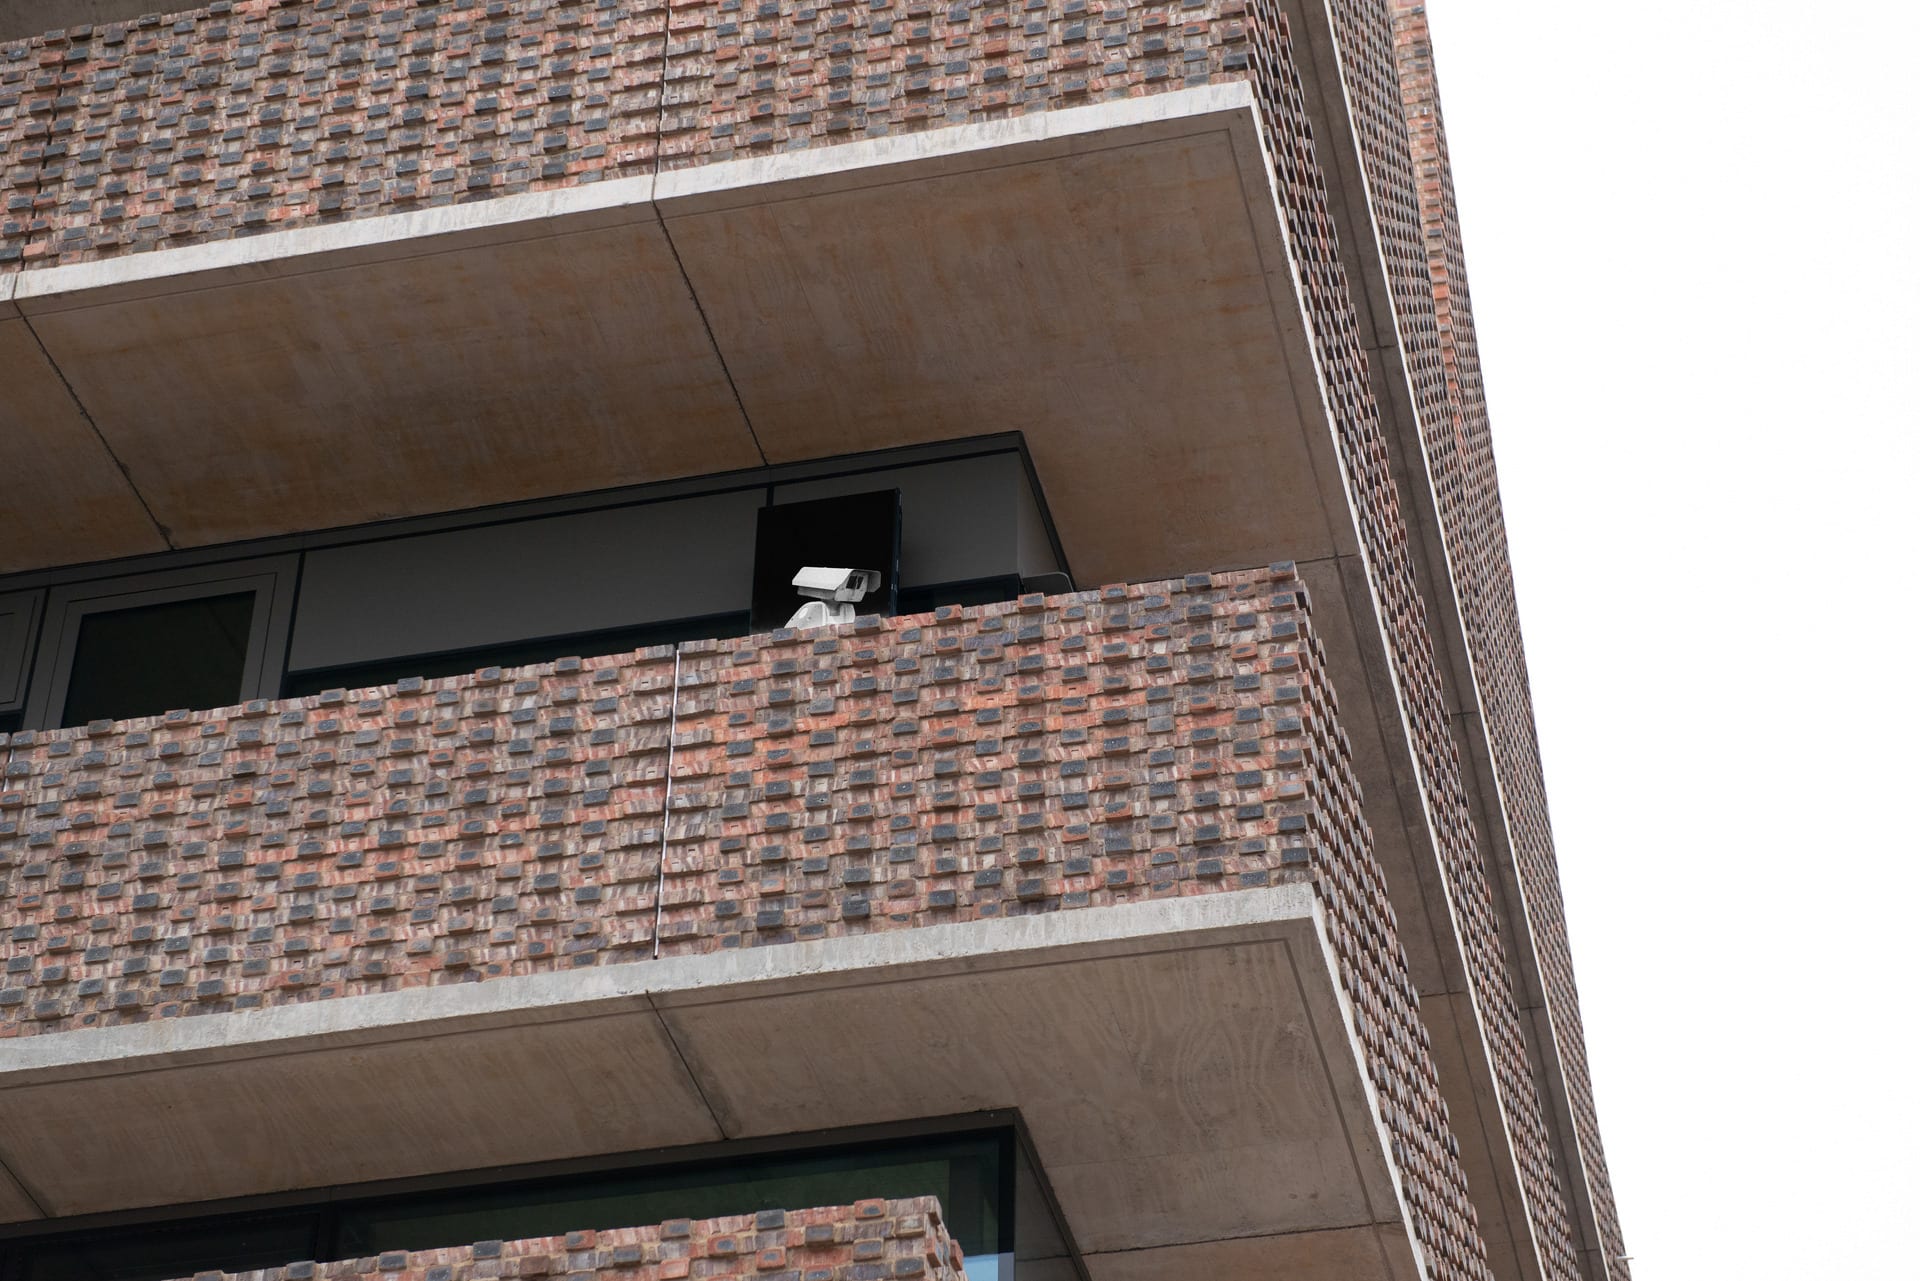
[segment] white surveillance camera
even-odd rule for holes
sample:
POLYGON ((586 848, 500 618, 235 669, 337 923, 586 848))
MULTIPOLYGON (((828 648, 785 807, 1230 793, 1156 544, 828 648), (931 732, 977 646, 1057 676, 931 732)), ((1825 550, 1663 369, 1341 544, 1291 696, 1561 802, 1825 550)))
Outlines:
POLYGON ((798 570, 791 582, 802 596, 810 598, 788 622, 788 628, 800 628, 852 621, 856 615, 854 604, 879 587, 880 571, 835 567, 808 566, 798 570))
POLYGON ((808 566, 801 569, 793 578, 792 584, 803 595, 817 599, 844 602, 858 601, 878 586, 880 572, 861 569, 808 566))

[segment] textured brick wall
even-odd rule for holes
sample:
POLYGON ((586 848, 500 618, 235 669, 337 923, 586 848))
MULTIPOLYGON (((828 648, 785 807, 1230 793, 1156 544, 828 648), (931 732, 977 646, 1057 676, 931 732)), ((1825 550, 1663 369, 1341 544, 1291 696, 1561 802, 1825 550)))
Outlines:
MULTIPOLYGON (((962 1253, 947 1233, 938 1202, 933 1197, 890 1201, 877 1199, 846 1206, 770 1212, 698 1221, 678 1220, 654 1226, 581 1231, 554 1237, 389 1253, 370 1258, 322 1263, 298 1262, 237 1275, 247 1281, 333 1281, 372 1275, 391 1281, 475 1281, 505 1277, 563 1277, 571 1281, 723 1281, 731 1278, 781 1281, 872 1281, 876 1278, 917 1278, 923 1281, 964 1281, 962 1253)), ((237 1274, 203 1271, 191 1281, 225 1281, 237 1274)))
POLYGON ((1398 85, 1410 133, 1409 146, 1425 261, 1442 360, 1448 413, 1434 420, 1443 430, 1430 434, 1422 414, 1423 437, 1440 436, 1428 451, 1502 805, 1523 896, 1531 945, 1538 959, 1555 1045, 1562 1069, 1607 1273, 1618 1278, 1629 1274, 1595 1110, 1540 760, 1464 260, 1464 254, 1423 2, 1395 0, 1393 20, 1398 85))
POLYGON ((660 130, 660 90, 667 10, 663 3, 602 5, 595 0, 458 0, 424 4, 403 0, 220 0, 202 9, 58 33, 0 46, 0 150, 4 151, 0 262, 65 262, 273 229, 305 221, 356 217, 653 170, 660 130))
POLYGON ((1252 887, 1309 876, 1317 849, 1348 838, 1359 818, 1349 784, 1334 767, 1345 752, 1287 571, 1108 589, 1096 596, 1033 597, 1015 606, 958 609, 828 639, 808 633, 752 637, 739 649, 684 654, 664 897, 666 951, 761 945, 828 934, 1252 887))
POLYGON ((1337 720, 1290 568, 980 606, 807 633, 782 632, 590 659, 11 737, 0 796, 0 913, 11 938, 0 1034, 33 1034, 654 956, 657 903, 663 948, 686 952, 1309 879, 1320 849, 1365 858, 1366 838, 1337 720), (671 767, 671 819, 661 833, 671 767))
POLYGON ((719 159, 936 126, 1245 75, 1246 0, 1140 3, 889 0, 753 3, 737 0, 222 0, 202 9, 0 44, 0 268, 65 262, 645 173, 719 159))
POLYGON ((0 915, 13 938, 0 1006, 0 1034, 33 1034, 654 956, 654 904, 662 911, 659 948, 676 953, 1311 880, 1317 887, 1416 1223, 1436 1277, 1483 1277, 1482 1251, 1381 872, 1373 855, 1320 647, 1290 566, 856 624, 403 685, 390 689, 13 737, 0 798, 0 915), (671 742, 672 797, 662 840, 671 742))
MULTIPOLYGON (((1489 833, 1476 830, 1462 780, 1428 622, 1418 611, 1394 610, 1402 688, 1420 747, 1428 813, 1439 835, 1447 891, 1470 962, 1469 982, 1491 1052, 1501 1108, 1518 1168, 1527 1219, 1546 1277, 1571 1280, 1582 1275, 1565 1174, 1560 1165, 1546 1101, 1540 1097, 1519 1004, 1516 956, 1498 929, 1499 913, 1486 860, 1496 852, 1489 833)), ((1374 0, 1333 0, 1328 9, 1340 56, 1339 68, 1367 181, 1366 191, 1386 270, 1394 323, 1411 387, 1420 439, 1443 511, 1458 494, 1457 463, 1471 447, 1448 380, 1448 320, 1437 312, 1394 46, 1392 13, 1374 0)), ((1422 570, 1400 547, 1377 539, 1376 581, 1393 578, 1393 592, 1415 607, 1414 576, 1422 570)), ((1450 566, 1454 585, 1441 584, 1440 599, 1451 589, 1470 594, 1478 590, 1480 561, 1455 555, 1450 566)), ((1384 507, 1390 501, 1389 530, 1405 528, 1398 497, 1375 485, 1365 491, 1384 507)), ((1384 469, 1383 456, 1368 463, 1384 469)))
MULTIPOLYGON (((77 261, 291 225, 376 214, 1229 79, 1250 79, 1261 99, 1293 254, 1388 636, 1394 678, 1410 718, 1427 810, 1529 1201, 1528 1216, 1551 1275, 1569 1275, 1573 1238, 1454 745, 1380 426, 1280 0, 851 2, 838 0, 232 0, 173 16, 0 46, 0 267, 77 261)), ((425 793, 394 815, 387 881, 433 901, 400 913, 359 869, 328 863, 234 880, 213 850, 200 880, 177 887, 128 847, 120 889, 150 880, 203 900, 193 920, 257 895, 314 896, 315 939, 298 966, 233 926, 218 976, 175 965, 108 973, 172 936, 161 918, 100 931, 55 882, 26 890, 71 913, 31 921, 66 950, 32 938, 26 983, 6 995, 48 1025, 260 1001, 281 987, 325 993, 639 955, 655 946, 638 888, 613 931, 590 897, 609 888, 523 862, 502 890, 493 871, 411 861, 446 828, 451 800, 425 793), (475 922, 462 948, 446 943, 435 922, 456 913, 475 922), (385 897, 383 936, 360 924, 385 897)), ((1537 774, 1492 477, 1440 139, 1404 12, 1396 68, 1386 0, 1340 0, 1332 6, 1431 463, 1442 490, 1464 599, 1493 601, 1470 620, 1504 788, 1595 1195, 1606 1198, 1572 996, 1542 801, 1524 776, 1537 774)), ((1105 851, 1111 823, 1059 823, 1057 868, 1043 849, 1029 873, 968 864, 1021 837, 987 801, 946 803, 956 840, 921 839, 893 870, 925 868, 926 883, 859 894, 833 878, 870 852, 788 839, 784 861, 742 855, 757 798, 719 772, 713 747, 689 743, 687 796, 703 803, 669 827, 665 865, 667 945, 678 948, 802 935, 929 914, 1021 910, 1020 888, 1055 887, 1062 903, 1206 887, 1215 873, 1166 871, 1151 823, 1115 835, 1142 848, 1105 851)), ((1422 1237, 1442 1276, 1480 1276, 1486 1270, 1455 1162, 1438 1148, 1426 1156, 1422 1237)), ((647 755, 638 757, 611 815, 605 874, 649 883, 647 755)), ((718 741, 758 695, 729 693, 718 679, 682 691, 718 741)), ((99 806, 106 839, 172 839, 193 809, 139 819, 99 806)), ((378 770, 390 721, 418 690, 362 708, 371 755, 348 763, 378 770)), ((260 730, 279 760, 305 758, 311 706, 260 730)), ((228 805, 266 834, 288 825, 296 797, 228 805)), ((78 755, 133 753, 96 771, 138 770, 150 745, 108 737, 78 755)), ((234 790, 239 779, 211 760, 190 787, 234 790)), ((492 818, 502 838, 534 823, 525 809, 492 818)), ((840 800, 850 823, 884 797, 840 800)), ((1258 860, 1219 875, 1277 874, 1258 860)), ((714 657, 688 653, 694 679, 714 657)), ((534 693, 508 713, 542 711, 534 693)), ((342 788, 367 784, 342 768, 342 788)))
MULTIPOLYGON (((1442 678, 1407 542, 1406 518, 1393 476, 1380 411, 1372 393, 1366 351, 1326 197, 1326 177, 1316 158, 1304 94, 1287 40, 1257 41, 1255 85, 1262 97, 1296 272, 1306 290, 1316 358, 1336 428, 1347 485, 1356 502, 1370 583, 1380 607, 1393 677, 1409 726, 1418 778, 1453 923, 1465 953, 1468 987, 1492 1059, 1501 1115, 1521 1172, 1526 1218, 1548 1277, 1574 1278, 1581 1272, 1545 1106, 1535 1081, 1483 850, 1462 778, 1458 750, 1450 731, 1442 678)), ((1382 4, 1355 2, 1331 6, 1350 97, 1373 183, 1404 146, 1405 128, 1393 100, 1398 77, 1385 39, 1389 14, 1382 4)), ((1394 273, 1394 305, 1407 309, 1406 342, 1417 402, 1427 408, 1440 404, 1441 388, 1433 363, 1440 350, 1439 322, 1420 320, 1421 299, 1431 303, 1430 286, 1394 273)), ((1389 259, 1417 263, 1415 243, 1403 220, 1415 205, 1387 182, 1375 205, 1389 259)))
POLYGON ((0 795, 0 916, 10 939, 0 1003, 0 1035, 65 1029, 651 956, 674 663, 671 650, 399 686, 346 698, 339 693, 12 738, 0 795))

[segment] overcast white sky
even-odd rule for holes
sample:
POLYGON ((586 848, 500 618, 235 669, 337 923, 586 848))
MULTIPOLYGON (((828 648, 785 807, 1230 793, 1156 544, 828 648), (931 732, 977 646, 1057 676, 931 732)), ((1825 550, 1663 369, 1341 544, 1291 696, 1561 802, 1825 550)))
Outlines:
POLYGON ((1606 6, 1527 0, 1430 0, 1429 4, 1557 840, 1605 1140, 1637 1281, 1920 1278, 1920 1042, 1915 980, 1920 903, 1915 615, 1920 434, 1913 387, 1920 370, 1920 3, 1658 0, 1606 6))

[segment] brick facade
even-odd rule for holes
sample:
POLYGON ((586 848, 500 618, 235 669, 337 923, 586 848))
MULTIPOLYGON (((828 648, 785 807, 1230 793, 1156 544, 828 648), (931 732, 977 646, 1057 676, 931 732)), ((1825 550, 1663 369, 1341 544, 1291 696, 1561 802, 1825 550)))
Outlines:
MULTIPOLYGON (((1386 508, 1383 535, 1368 539, 1376 590, 1396 602, 1388 614, 1400 690, 1418 748, 1422 788, 1440 856, 1450 907, 1468 959, 1469 986, 1493 1060, 1500 1105, 1519 1172, 1526 1214, 1545 1277, 1571 1280, 1583 1276, 1570 1209, 1571 1197, 1555 1154, 1547 1101, 1541 1097, 1521 1013, 1517 958, 1499 930, 1500 914, 1489 863, 1492 833, 1478 830, 1446 708, 1444 680, 1415 578, 1420 569, 1404 547, 1405 518, 1392 480, 1378 404, 1367 405, 1366 352, 1355 350, 1352 363, 1363 373, 1349 382, 1368 443, 1365 468, 1380 480, 1361 492, 1386 508)), ((1424 219, 1395 56, 1392 16, 1383 5, 1340 0, 1330 6, 1344 90, 1353 116, 1372 218, 1379 240, 1401 357, 1405 363, 1423 452, 1449 534, 1460 532, 1458 522, 1448 522, 1461 498, 1458 460, 1471 450, 1450 377, 1452 334, 1429 268, 1424 219)), ((1479 564, 1450 562, 1454 589, 1466 595, 1478 590, 1479 564)), ((1358 331, 1331 336, 1330 344, 1360 344, 1358 331)))
POLYGON ((0 806, 10 976, 0 992, 0 1034, 25 1035, 683 953, 1309 879, 1320 849, 1364 857, 1365 830, 1307 609, 1288 567, 863 622, 820 632, 782 632, 304 698, 11 737, 0 806))
MULTIPOLYGON (((963 613, 834 637, 832 654, 781 638, 400 687, 376 697, 316 699, 20 740, 11 747, 0 824, 17 923, 0 1020, 19 1033, 817 936, 1311 877, 1321 886, 1407 1182, 1435 1276, 1486 1276, 1479 1239, 1314 648, 1232 636, 1231 617, 1185 618, 1247 590, 1263 626, 1306 621, 1283 580, 1255 576, 963 613), (1231 663, 1272 705, 1197 673, 1231 663), (1253 739, 1263 781, 1242 786, 1234 752, 1253 739)), ((1362 341, 1283 8, 1277 1, 767 0, 222 0, 205 8, 0 46, 0 270, 79 261, 1229 80, 1255 87, 1312 336, 1445 884, 1547 1277, 1579 1276, 1568 1199, 1527 1046, 1487 865, 1489 834, 1476 832, 1362 341)), ((1338 0, 1329 7, 1493 755, 1585 1168, 1610 1257, 1621 1253, 1586 1074, 1449 184, 1417 4, 1338 0)))
POLYGON ((1483 1252, 1385 886, 1371 847, 1310 608, 1289 566, 858 623, 817 633, 788 632, 287 701, 12 737, 0 801, 1 908, 13 937, 0 1035, 68 1030, 731 947, 1305 881, 1316 884, 1417 1229, 1436 1277, 1484 1277, 1483 1252))
POLYGON ((753 1278, 762 1281, 863 1281, 881 1277, 937 1281, 964 1281, 962 1252, 947 1233, 938 1202, 931 1197, 889 1201, 877 1199, 846 1206, 768 1212, 705 1220, 677 1220, 654 1226, 576 1231, 563 1236, 389 1253, 369 1258, 322 1263, 298 1262, 242 1274, 204 1271, 190 1281, 331 1281, 377 1275, 385 1281, 471 1281, 507 1277, 563 1277, 575 1281, 721 1281, 753 1278))
POLYGON ((20 1036, 653 956, 656 896, 665 888, 660 950, 682 953, 1337 876, 1383 920, 1391 916, 1369 862, 1359 800, 1303 593, 1287 567, 961 609, 806 633, 784 632, 359 691, 12 737, 0 801, 0 852, 14 960, 0 1003, 0 1029, 20 1036), (661 841, 671 753, 671 820, 661 841))
POLYGON ((1529 942, 1538 961, 1557 1054, 1574 1122, 1579 1154, 1609 1276, 1629 1277, 1594 1104, 1534 721, 1458 218, 1423 2, 1395 0, 1392 32, 1415 181, 1425 263, 1405 274, 1430 282, 1447 400, 1444 413, 1432 419, 1422 413, 1422 438, 1438 437, 1426 450, 1447 538, 1450 570, 1471 650, 1476 690, 1496 774, 1508 841, 1519 872, 1529 942))
POLYGON ((1566 1204, 1555 1168, 1545 1109, 1533 1076, 1493 897, 1453 739, 1431 629, 1407 546, 1406 519, 1391 467, 1387 441, 1326 191, 1326 179, 1315 157, 1304 91, 1289 44, 1284 39, 1261 43, 1260 89, 1295 266, 1307 298, 1315 358, 1334 423, 1349 495, 1355 503, 1369 580, 1382 621, 1390 671, 1411 738, 1418 781, 1453 924, 1465 955, 1467 983, 1491 1057, 1506 1133, 1518 1159, 1527 1198, 1526 1215, 1547 1276, 1556 1281, 1580 1276, 1566 1204))
POLYGON ((125 253, 648 173, 677 166, 918 129, 1245 76, 1249 22, 1246 0, 1105 4, 1000 0, 782 3, 708 0, 222 0, 205 8, 0 44, 0 268, 95 260, 125 253))
POLYGON ((673 953, 1266 885, 1311 874, 1316 850, 1352 839, 1359 820, 1337 722, 1290 571, 1138 586, 982 609, 953 609, 827 639, 809 633, 685 648, 680 688, 661 947, 673 953))
POLYGON ((351 700, 339 693, 37 735, 14 734, 0 800, 0 848, 7 861, 6 917, 12 939, 0 1034, 68 1029, 589 963, 651 956, 661 810, 672 708, 672 651, 505 675, 496 669, 451 681, 416 682, 351 700))

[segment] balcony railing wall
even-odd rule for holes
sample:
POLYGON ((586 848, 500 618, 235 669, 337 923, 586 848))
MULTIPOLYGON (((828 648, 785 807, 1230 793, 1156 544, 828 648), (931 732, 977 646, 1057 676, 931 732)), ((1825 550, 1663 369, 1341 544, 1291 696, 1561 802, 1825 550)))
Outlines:
POLYGON ((1290 570, 1133 587, 679 647, 12 737, 0 807, 11 974, 0 996, 0 1028, 14 1034, 67 1030, 709 950, 1262 885, 1311 876, 1321 852, 1365 848, 1345 751, 1290 570))
POLYGON ((445 983, 940 923, 1310 881, 1317 886, 1376 1090, 1425 1246, 1447 1275, 1475 1276, 1478 1242, 1426 1042, 1305 597, 1291 567, 1280 567, 723 641, 617 656, 13 737, 0 798, 0 920, 12 940, 0 1035, 40 1034, 445 983))
POLYGON ((938 1201, 929 1197, 892 1201, 876 1199, 843 1206, 765 1212, 701 1220, 676 1220, 653 1226, 574 1231, 562 1236, 388 1252, 375 1257, 322 1263, 300 1262, 242 1273, 200 1272, 191 1281, 215 1281, 230 1277, 252 1281, 342 1281, 374 1275, 399 1281, 484 1281, 504 1277, 565 1277, 573 1281, 663 1281, 696 1276, 704 1281, 805 1276, 811 1281, 861 1281, 874 1277, 916 1278, 920 1281, 966 1281, 961 1252, 946 1230, 938 1201))
POLYGON ((1087 4, 1087 0, 930 2, 681 0, 222 0, 203 8, 0 44, 0 266, 61 263, 658 172, 665 168, 891 134, 1246 76, 1245 0, 1087 4))

